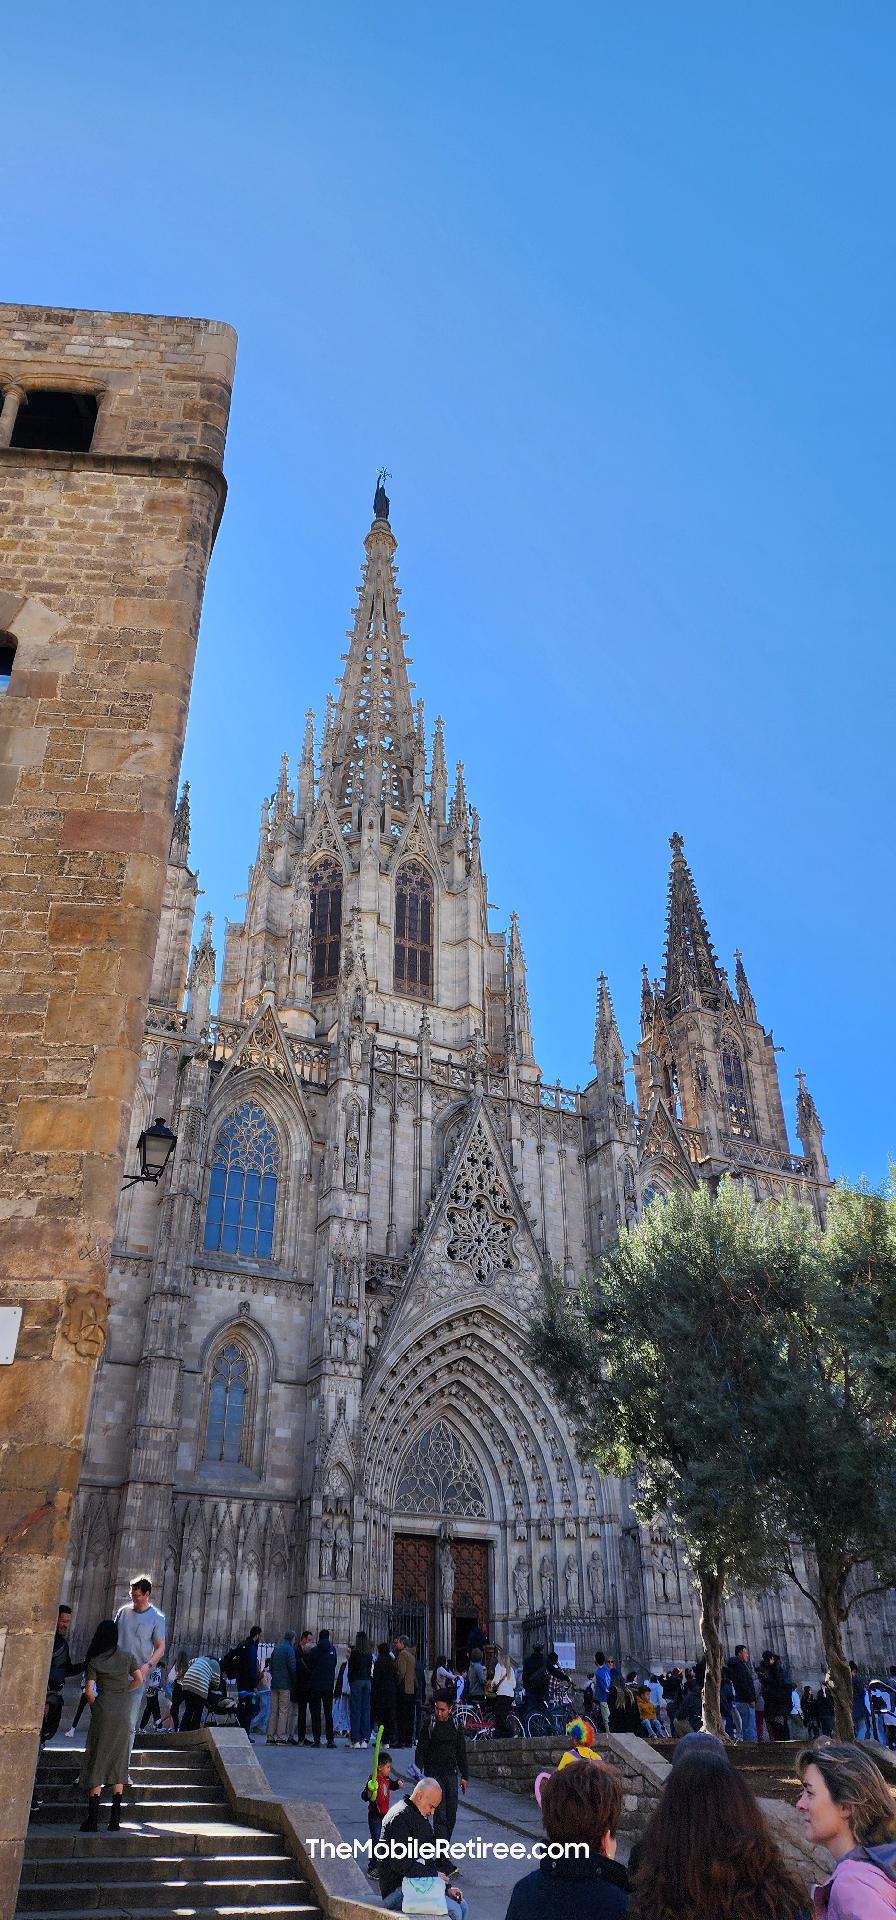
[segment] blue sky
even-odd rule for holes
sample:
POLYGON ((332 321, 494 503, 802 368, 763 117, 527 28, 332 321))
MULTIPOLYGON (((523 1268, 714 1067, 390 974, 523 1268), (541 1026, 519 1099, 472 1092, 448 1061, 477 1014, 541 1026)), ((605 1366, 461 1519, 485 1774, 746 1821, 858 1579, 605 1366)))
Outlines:
POLYGON ((192 782, 195 855, 219 935, 254 852, 260 803, 339 670, 378 465, 388 464, 413 674, 479 809, 496 925, 520 910, 539 1062, 570 1085, 589 1077, 595 974, 607 969, 625 1042, 636 1042, 640 964, 661 965, 670 831, 681 830, 721 960, 741 945, 761 1016, 774 1029, 789 1121, 795 1068, 803 1066, 822 1114, 833 1171, 880 1178, 895 1142, 889 967, 894 935, 892 832, 893 624, 894 10, 888 3, 629 4, 322 4, 50 4, 4 21, 3 156, 6 297, 50 304, 204 314, 234 323, 241 345, 227 462, 231 494, 210 573, 184 767, 192 782))

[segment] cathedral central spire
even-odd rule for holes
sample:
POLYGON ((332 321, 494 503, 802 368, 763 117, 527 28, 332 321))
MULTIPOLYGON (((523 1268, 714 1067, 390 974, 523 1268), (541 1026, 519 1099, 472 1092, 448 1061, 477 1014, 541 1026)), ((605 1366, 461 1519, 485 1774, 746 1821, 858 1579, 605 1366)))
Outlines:
POLYGON ((684 857, 684 840, 677 832, 671 835, 672 862, 670 871, 663 994, 668 1006, 691 1004, 697 995, 712 1003, 720 992, 720 977, 718 965, 691 871, 684 857))
POLYGON ((408 813, 413 795, 415 757, 419 744, 404 647, 394 556, 397 544, 388 521, 389 503, 380 473, 374 500, 374 521, 364 543, 367 554, 336 707, 332 719, 329 742, 332 765, 332 793, 337 809, 357 810, 368 800, 399 815, 408 813))

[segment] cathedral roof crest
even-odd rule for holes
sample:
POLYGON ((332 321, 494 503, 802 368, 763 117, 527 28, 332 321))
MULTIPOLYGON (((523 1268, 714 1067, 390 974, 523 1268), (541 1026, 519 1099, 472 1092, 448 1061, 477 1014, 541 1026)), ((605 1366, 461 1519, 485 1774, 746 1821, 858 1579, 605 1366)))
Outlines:
POLYGON ((412 1255, 404 1287, 390 1324, 423 1306, 455 1304, 464 1293, 482 1293, 516 1313, 528 1314, 537 1297, 544 1263, 520 1197, 514 1176, 484 1094, 472 1099, 467 1124, 463 1127, 428 1219, 412 1255))
POLYGON ((335 852, 344 863, 345 859, 345 843, 331 801, 325 794, 320 800, 309 827, 304 849, 306 856, 310 858, 324 852, 335 852))
POLYGON ((288 1040, 272 1003, 267 997, 257 1011, 245 1034, 224 1068, 217 1085, 218 1089, 238 1073, 253 1069, 269 1073, 284 1083, 295 1096, 311 1132, 300 1081, 293 1061, 288 1040))
POLYGON ((642 1133, 638 1157, 640 1166, 650 1160, 662 1160, 679 1176, 683 1175, 688 1185, 696 1185, 694 1171, 681 1132, 661 1093, 655 1090, 647 1112, 646 1123, 642 1133))
POLYGON ((436 876, 442 885, 446 884, 441 861, 422 798, 416 797, 406 824, 397 842, 389 864, 392 871, 396 869, 402 859, 411 854, 418 855, 431 865, 436 876))

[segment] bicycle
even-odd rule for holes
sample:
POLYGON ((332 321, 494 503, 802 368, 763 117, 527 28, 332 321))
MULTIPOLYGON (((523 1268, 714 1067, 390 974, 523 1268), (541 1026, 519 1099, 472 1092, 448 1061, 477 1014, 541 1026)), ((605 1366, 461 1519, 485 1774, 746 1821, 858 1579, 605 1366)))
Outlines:
POLYGON ((519 1723, 526 1738, 541 1738, 563 1735, 566 1731, 567 1724, 574 1707, 574 1701, 569 1700, 534 1708, 519 1723))

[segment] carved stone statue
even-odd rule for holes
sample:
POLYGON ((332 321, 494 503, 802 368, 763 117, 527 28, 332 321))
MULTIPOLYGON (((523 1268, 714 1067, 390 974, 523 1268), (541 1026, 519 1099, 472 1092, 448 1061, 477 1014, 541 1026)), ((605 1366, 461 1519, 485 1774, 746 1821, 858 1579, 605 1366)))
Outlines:
POLYGON ((555 1598, 555 1578, 553 1565, 549 1557, 545 1553, 540 1561, 539 1574, 542 1602, 545 1611, 549 1612, 553 1610, 555 1598))
POLYGON ((79 1356, 91 1360, 97 1360, 105 1347, 108 1303, 105 1293, 99 1286, 88 1282, 85 1286, 73 1285, 67 1289, 60 1330, 62 1335, 71 1345, 79 1356))
POLYGON ((604 1568, 601 1554, 595 1549, 589 1557, 587 1568, 587 1579, 590 1598, 593 1610, 597 1612, 602 1610, 604 1603, 604 1568))
POLYGON ((440 1544, 438 1557, 442 1607, 448 1610, 453 1604, 455 1581, 455 1570, 453 1556, 449 1540, 445 1537, 440 1544))
POLYGON ((579 1580, 577 1560, 574 1554, 570 1553, 566 1559, 564 1569, 564 1578, 567 1610, 571 1613, 578 1611, 579 1599, 579 1580))
POLYGON ((325 1512, 322 1517, 321 1523, 319 1557, 319 1576, 322 1580, 331 1578, 333 1573, 333 1567, 335 1536, 335 1530, 331 1516, 325 1512))
POLYGON ((529 1568, 524 1556, 520 1555, 516 1562, 513 1575, 514 1593, 517 1612, 520 1616, 524 1616, 528 1613, 529 1605, 529 1568))
POLYGON ((389 498, 385 491, 384 482, 387 476, 386 470, 382 469, 378 475, 373 506, 375 518, 388 521, 390 508, 389 498))
POLYGON ((335 1570, 337 1579, 348 1579, 351 1560, 351 1536, 346 1516, 340 1514, 335 1533, 335 1570))
POLYGON ((651 1553, 655 1599, 660 1604, 667 1604, 677 1601, 679 1597, 674 1557, 671 1548, 667 1542, 659 1540, 652 1543, 651 1553))
POLYGON ((346 1124, 344 1162, 344 1184, 346 1188, 356 1188, 358 1183, 360 1152, 360 1108, 356 1100, 351 1100, 348 1105, 346 1113, 346 1124))

